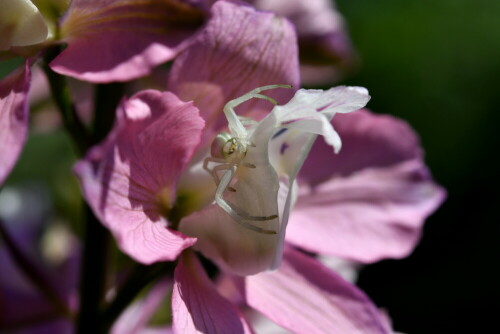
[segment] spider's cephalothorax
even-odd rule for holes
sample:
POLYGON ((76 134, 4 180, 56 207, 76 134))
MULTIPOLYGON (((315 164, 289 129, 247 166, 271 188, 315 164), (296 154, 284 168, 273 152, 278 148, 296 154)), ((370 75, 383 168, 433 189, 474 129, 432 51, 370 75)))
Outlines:
POLYGON ((241 140, 232 136, 230 133, 224 132, 220 132, 213 141, 211 147, 211 157, 216 158, 227 159, 233 161, 238 161, 242 160, 245 156, 247 151, 247 145, 241 140))
POLYGON ((215 197, 216 203, 234 219, 238 223, 248 229, 265 234, 276 234, 276 231, 264 229, 248 223, 252 221, 257 222, 268 221, 279 218, 277 213, 269 216, 254 216, 248 213, 239 206, 238 203, 234 204, 224 199, 223 195, 226 190, 236 192, 237 190, 230 185, 239 167, 248 168, 259 168, 252 163, 244 161, 247 154, 247 150, 254 146, 249 140, 249 136, 244 124, 257 124, 257 122, 239 117, 235 113, 234 108, 240 104, 253 98, 263 99, 269 101, 274 104, 278 104, 275 100, 267 96, 260 94, 261 91, 278 88, 290 88, 290 85, 272 85, 257 88, 238 98, 230 101, 226 104, 223 111, 228 121, 229 132, 222 132, 217 135, 212 143, 210 152, 212 156, 206 158, 204 162, 203 168, 212 175, 217 186, 215 197), (209 168, 209 163, 218 163, 215 167, 209 168), (218 175, 223 172, 222 177, 218 175))

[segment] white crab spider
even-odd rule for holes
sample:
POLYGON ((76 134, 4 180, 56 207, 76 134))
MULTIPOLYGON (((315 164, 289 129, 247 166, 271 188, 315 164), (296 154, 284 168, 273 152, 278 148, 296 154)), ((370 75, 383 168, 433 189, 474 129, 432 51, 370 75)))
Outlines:
POLYGON ((254 89, 240 97, 230 101, 224 106, 223 110, 228 122, 229 132, 222 132, 218 134, 212 143, 211 148, 211 157, 207 157, 204 161, 203 168, 212 175, 217 187, 215 195, 215 202, 238 223, 246 228, 259 233, 268 234, 276 234, 276 231, 261 228, 251 224, 247 221, 268 221, 279 217, 277 214, 266 216, 254 216, 232 203, 223 198, 226 190, 235 192, 237 190, 230 186, 230 185, 239 167, 248 168, 258 168, 258 166, 248 162, 243 162, 248 150, 256 146, 248 139, 248 132, 244 125, 253 126, 258 122, 235 115, 234 108, 244 102, 254 98, 266 100, 276 105, 277 101, 270 97, 260 94, 262 91, 279 88, 291 88, 291 85, 269 85, 254 89), (209 163, 218 163, 215 167, 209 168, 209 163), (220 172, 224 172, 222 177, 218 177, 220 172))
MULTIPOLYGON (((217 199, 202 210, 191 214, 180 222, 179 230, 186 235, 197 238, 195 248, 226 271, 238 275, 251 275, 278 268, 282 258, 288 219, 297 197, 298 189, 296 178, 317 136, 321 135, 334 151, 338 151, 341 146, 340 137, 331 124, 332 119, 336 113, 347 113, 361 108, 370 100, 366 89, 359 87, 335 87, 325 91, 300 89, 294 95, 285 105, 275 105, 268 114, 257 122, 249 122, 237 116, 232 108, 244 101, 255 98, 270 99, 258 96, 263 89, 271 89, 279 86, 261 87, 231 102, 224 109, 229 126, 228 134, 220 134, 212 145, 212 155, 205 162, 205 168, 209 173, 204 176, 212 175, 217 187, 217 199), (254 216, 263 220, 248 219, 254 216), (254 168, 243 164, 254 165, 254 168)), ((204 189, 206 184, 200 185, 204 189)))

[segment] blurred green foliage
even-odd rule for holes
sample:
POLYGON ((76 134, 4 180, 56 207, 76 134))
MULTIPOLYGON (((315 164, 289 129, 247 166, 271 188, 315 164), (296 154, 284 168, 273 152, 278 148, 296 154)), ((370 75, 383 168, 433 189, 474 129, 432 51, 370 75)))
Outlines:
POLYGON ((394 114, 409 121, 421 135, 428 159, 438 179, 446 183, 462 182, 470 176, 470 171, 492 167, 485 160, 485 152, 494 151, 494 120, 498 118, 498 80, 500 76, 500 0, 417 0, 409 1, 387 0, 338 0, 339 9, 346 17, 354 43, 360 54, 362 63, 358 74, 350 78, 349 83, 368 87, 372 96, 369 107, 377 112, 394 114))
POLYGON ((0 79, 4 78, 6 76, 15 69, 23 63, 23 59, 21 58, 15 57, 17 58, 12 58, 4 60, 0 60, 0 79))
POLYGON ((24 148, 21 156, 13 171, 9 176, 6 186, 20 184, 27 184, 31 183, 40 184, 49 190, 54 206, 54 216, 63 219, 71 225, 75 232, 81 233, 82 202, 79 188, 72 170, 73 163, 77 160, 73 148, 69 139, 62 129, 49 133, 31 133, 24 148))

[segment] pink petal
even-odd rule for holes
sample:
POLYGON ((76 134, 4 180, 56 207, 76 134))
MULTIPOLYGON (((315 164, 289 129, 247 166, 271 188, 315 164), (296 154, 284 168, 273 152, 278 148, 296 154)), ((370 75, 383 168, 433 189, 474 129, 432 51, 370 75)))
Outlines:
POLYGON ((312 184, 320 183, 334 175, 351 173, 365 168, 382 167, 390 166, 410 159, 421 158, 422 154, 418 137, 407 123, 391 116, 374 114, 366 110, 360 110, 353 113, 336 115, 333 121, 334 127, 342 139, 343 147, 339 154, 331 154, 331 148, 321 139, 316 141, 299 175, 302 180, 312 184))
POLYGON ((251 1, 259 10, 268 10, 288 18, 295 26, 299 41, 302 81, 310 85, 314 84, 319 85, 338 79, 344 67, 349 65, 353 62, 355 54, 342 17, 334 6, 334 2, 329 0, 253 0, 251 1))
POLYGON ((352 55, 351 45, 345 30, 345 26, 343 18, 339 12, 334 7, 332 1, 326 0, 310 0, 306 2, 299 0, 251 0, 258 9, 272 12, 289 18, 296 28, 300 43, 301 43, 305 53, 310 52, 305 56, 312 57, 317 62, 321 60, 325 64, 328 60, 333 63, 352 55), (312 51, 323 51, 319 54, 313 55, 312 51), (309 51, 304 47, 309 46, 309 51))
POLYGON ((303 254, 287 248, 282 265, 276 272, 269 272, 245 278, 245 294, 248 304, 281 326, 297 333, 312 333, 373 334, 390 333, 376 307, 364 293, 332 271, 323 266, 315 260, 303 254))
POLYGON ((150 1, 132 0, 103 1, 97 0, 74 0, 61 24, 61 32, 63 41, 67 42, 68 46, 51 64, 52 69, 56 72, 83 80, 96 82, 126 81, 148 74, 153 67, 174 58, 182 47, 181 43, 192 35, 195 29, 201 25, 203 18, 202 12, 186 4, 171 0, 154 0, 150 1))
POLYGON ((16 71, 0 81, 0 179, 0 186, 1 186, 14 166, 20 154, 26 140, 28 128, 28 118, 29 108, 27 96, 29 90, 31 77, 29 64, 27 61, 25 67, 16 71))
MULTIPOLYGON (((203 31, 196 38, 189 48, 176 58, 169 80, 169 88, 183 100, 187 101, 192 100, 200 108, 202 117, 207 121, 207 128, 216 131, 227 125, 227 121, 222 112, 223 105, 230 100, 241 96, 254 88, 271 84, 290 84, 297 88, 299 83, 298 64, 298 57, 295 32, 292 26, 287 20, 270 13, 257 12, 252 7, 233 2, 219 1, 212 8, 212 17, 203 31)), ((271 109, 268 102, 260 102, 254 99, 238 110, 244 110, 243 114, 271 109)), ((292 90, 278 89, 268 92, 281 103, 287 102, 293 94, 292 90)))
POLYGON ((175 333, 183 333, 187 334, 194 333, 216 333, 220 334, 225 333, 231 334, 246 333, 253 333, 246 321, 236 307, 218 293, 202 267, 193 253, 189 252, 184 254, 179 263, 175 271, 175 277, 174 289, 172 299, 173 321, 173 325, 175 333))
POLYGON ((171 93, 162 93, 150 90, 138 93, 128 101, 124 101, 119 108, 115 126, 105 142, 93 148, 84 159, 76 165, 75 170, 81 181, 85 198, 104 225, 110 229, 122 250, 138 261, 147 264, 162 260, 172 260, 184 249, 192 245, 195 240, 187 237, 176 231, 169 229, 166 217, 176 200, 176 182, 192 155, 199 142, 204 122, 198 115, 198 110, 190 103, 184 103, 171 93))
MULTIPOLYGON (((202 252, 204 256, 215 262, 219 267, 228 272, 238 275, 251 275, 271 268, 281 259, 281 252, 279 242, 280 234, 265 234, 250 230, 234 221, 227 213, 216 204, 212 204, 208 207, 187 217, 181 222, 180 231, 198 239, 195 248, 202 252)), ((264 227, 278 231, 278 218, 262 223, 270 223, 264 227)), ((254 199, 259 198, 254 195, 254 199)))
POLYGON ((338 256, 362 262, 372 262, 387 258, 402 258, 412 251, 419 239, 425 218, 429 215, 441 204, 445 197, 445 191, 433 182, 426 167, 418 158, 391 167, 366 169, 346 177, 334 177, 328 181, 314 187, 303 187, 289 221, 286 240, 309 251, 338 256))

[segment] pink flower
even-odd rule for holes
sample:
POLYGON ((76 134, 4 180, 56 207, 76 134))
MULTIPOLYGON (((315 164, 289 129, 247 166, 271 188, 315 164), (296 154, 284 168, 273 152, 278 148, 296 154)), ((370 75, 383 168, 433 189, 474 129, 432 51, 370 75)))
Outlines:
POLYGON ((341 333, 391 333, 386 321, 364 293, 310 256, 303 254, 298 247, 317 253, 333 254, 366 262, 405 255, 413 247, 424 219, 442 200, 444 192, 432 181, 423 164, 417 142, 411 129, 389 117, 386 123, 400 130, 396 144, 391 131, 386 132, 383 117, 364 113, 359 116, 346 116, 333 128, 330 122, 334 114, 349 112, 363 107, 369 99, 366 89, 356 87, 337 87, 326 91, 279 89, 248 92, 258 87, 280 83, 299 85, 295 30, 285 19, 228 1, 219 1, 212 8, 212 16, 207 25, 175 60, 169 79, 169 92, 143 91, 122 102, 117 112, 117 122, 105 141, 91 150, 75 167, 87 201, 106 227, 110 229, 122 251, 142 263, 179 259, 175 272, 172 302, 174 331, 181 333, 208 332, 251 333, 252 329, 237 305, 220 295, 192 249, 199 250, 220 268, 219 275, 226 275, 240 294, 242 302, 265 315, 283 327, 302 333, 323 333, 335 330, 341 333), (312 161, 299 172, 318 133, 326 139, 329 151, 322 151, 321 142, 312 151, 312 161), (340 148, 343 133, 348 155, 335 166, 325 165, 340 148), (210 174, 203 168, 204 161, 222 166, 210 174), (211 143, 215 136, 228 128, 230 133, 218 137, 229 141, 211 143), (350 249, 342 240, 344 235, 354 245, 350 249), (281 102, 269 112, 269 102, 281 102), (289 215, 291 234, 285 233, 289 215), (357 123, 366 125, 366 131, 359 131, 357 123), (244 100, 250 100, 237 108, 237 115, 233 109, 244 100), (396 241, 381 242, 395 235, 396 241), (325 230, 336 234, 321 235, 325 230), (302 243, 300 232, 307 236, 302 243))
MULTIPOLYGON (((76 171, 82 181, 85 197, 103 223, 113 232, 122 250, 137 260, 144 263, 175 259, 182 250, 194 244, 195 240, 175 231, 180 219, 207 206, 214 200, 215 185, 211 175, 202 169, 200 164, 208 153, 209 145, 215 134, 227 122, 214 103, 227 97, 217 94, 233 88, 229 86, 218 87, 216 81, 203 90, 193 90, 191 84, 203 86, 206 80, 190 81, 190 75, 195 76, 196 72, 182 73, 183 80, 176 88, 184 96, 190 93, 207 94, 212 97, 209 106, 201 108, 201 117, 198 109, 191 103, 182 102, 175 94, 152 91, 144 91, 123 102, 119 108, 115 127, 104 142, 90 151, 84 160, 77 164, 76 171)), ((179 59, 180 67, 177 63, 172 70, 174 77, 180 71, 196 69, 193 65, 183 66, 190 57, 204 47, 214 55, 206 54, 206 59, 225 62, 226 70, 217 72, 220 79, 232 75, 230 67, 241 68, 243 75, 247 68, 251 68, 249 75, 254 73, 258 76, 247 80, 244 75, 234 79, 248 81, 245 86, 287 77, 296 72, 296 59, 278 63, 282 66, 268 67, 268 62, 275 63, 284 51, 290 49, 287 42, 295 43, 293 32, 287 22, 270 14, 261 14, 248 7, 223 1, 214 5, 213 18, 191 47, 179 59), (240 48, 239 43, 254 45, 246 54, 236 57, 229 47, 240 48), (238 32, 228 30, 237 19, 245 28, 238 32), (264 32, 265 26, 275 29, 272 33, 261 35, 253 27, 260 27, 264 32), (280 37, 281 44, 258 51, 280 37), (206 44, 208 40, 217 39, 218 49, 206 44), (227 53, 227 59, 217 57, 219 53, 227 53), (260 36, 269 36, 265 40, 260 36)), ((217 67, 208 64, 207 71, 199 72, 202 76, 212 76, 210 70, 217 71, 217 67)), ((266 137, 273 133, 271 126, 266 137)), ((264 151, 265 159, 269 159, 264 151)))

